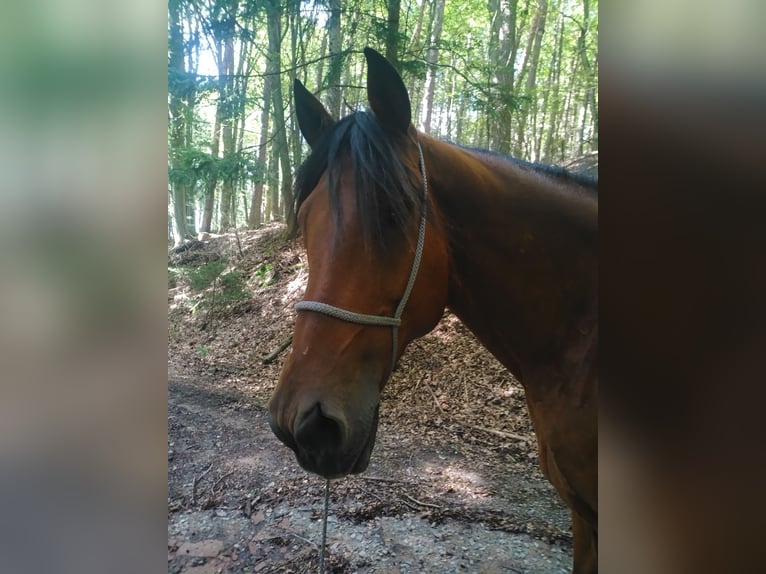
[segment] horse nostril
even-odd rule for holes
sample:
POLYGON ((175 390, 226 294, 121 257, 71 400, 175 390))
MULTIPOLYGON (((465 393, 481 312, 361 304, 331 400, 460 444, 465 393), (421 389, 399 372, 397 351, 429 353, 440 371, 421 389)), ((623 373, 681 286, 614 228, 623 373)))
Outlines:
POLYGON ((305 413, 296 426, 294 435, 296 442, 303 448, 312 452, 338 449, 343 441, 343 430, 340 422, 335 419, 325 416, 322 412, 321 404, 317 403, 310 410, 305 413))

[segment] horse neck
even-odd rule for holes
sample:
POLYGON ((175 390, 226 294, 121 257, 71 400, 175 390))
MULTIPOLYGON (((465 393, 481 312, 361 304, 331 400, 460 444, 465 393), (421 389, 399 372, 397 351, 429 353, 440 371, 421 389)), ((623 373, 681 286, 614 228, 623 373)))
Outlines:
POLYGON ((566 189, 569 184, 518 166, 507 159, 470 151, 428 138, 424 147, 435 206, 450 248, 448 305, 487 348, 523 382, 525 375, 544 367, 564 371, 579 367, 583 353, 592 354, 596 338, 597 288, 597 199, 587 191, 566 189))

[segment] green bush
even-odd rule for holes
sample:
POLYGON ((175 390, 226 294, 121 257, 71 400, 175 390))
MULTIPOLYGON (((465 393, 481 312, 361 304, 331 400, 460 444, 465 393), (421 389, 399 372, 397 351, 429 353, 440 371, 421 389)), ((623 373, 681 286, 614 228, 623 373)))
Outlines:
POLYGON ((195 291, 201 291, 209 287, 221 274, 228 264, 224 261, 215 261, 204 264, 198 267, 189 269, 187 275, 191 288, 195 291))
MULTIPOLYGON (((200 328, 211 329, 215 322, 215 318, 225 312, 228 305, 250 299, 251 295, 246 286, 242 271, 235 269, 224 272, 229 266, 228 262, 224 260, 218 260, 198 266, 188 266, 169 268, 169 282, 182 281, 186 282, 194 292, 201 293, 201 297, 196 297, 196 302, 189 308, 193 316, 206 309, 200 328)), ((198 352, 204 359, 207 349, 202 348, 198 352)))
POLYGON ((221 289, 220 298, 225 302, 234 302, 249 298, 249 294, 245 288, 245 282, 240 272, 235 270, 219 276, 219 282, 221 289))

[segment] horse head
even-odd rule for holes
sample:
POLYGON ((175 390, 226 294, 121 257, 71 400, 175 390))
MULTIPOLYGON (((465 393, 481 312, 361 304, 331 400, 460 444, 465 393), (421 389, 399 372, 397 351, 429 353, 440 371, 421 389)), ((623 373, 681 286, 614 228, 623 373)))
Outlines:
POLYGON ((291 350, 269 404, 272 428, 277 437, 294 451, 301 467, 330 479, 366 470, 376 437, 380 395, 397 359, 410 341, 432 330, 441 317, 447 300, 448 251, 438 228, 438 214, 432 212, 424 218, 428 205, 427 173, 415 128, 411 125, 411 104, 400 75, 384 57, 367 47, 365 54, 368 66, 367 93, 371 111, 354 113, 336 122, 317 99, 296 79, 294 90, 297 117, 302 134, 313 151, 295 176, 296 216, 306 248, 309 272, 304 301, 299 304, 291 350))

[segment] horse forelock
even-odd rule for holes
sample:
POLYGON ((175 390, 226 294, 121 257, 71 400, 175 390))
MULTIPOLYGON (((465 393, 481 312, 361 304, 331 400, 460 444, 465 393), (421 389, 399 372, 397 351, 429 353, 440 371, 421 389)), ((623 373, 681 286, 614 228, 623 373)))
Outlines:
POLYGON ((343 231, 343 212, 341 198, 341 177, 344 169, 349 166, 353 172, 356 216, 365 242, 376 251, 384 252, 391 247, 391 243, 406 236, 415 208, 421 206, 422 190, 416 165, 402 161, 400 147, 382 128, 372 113, 367 111, 357 111, 339 121, 316 142, 309 156, 297 171, 294 190, 295 214, 315 188, 324 173, 328 171, 328 187, 330 203, 339 237, 343 231))

